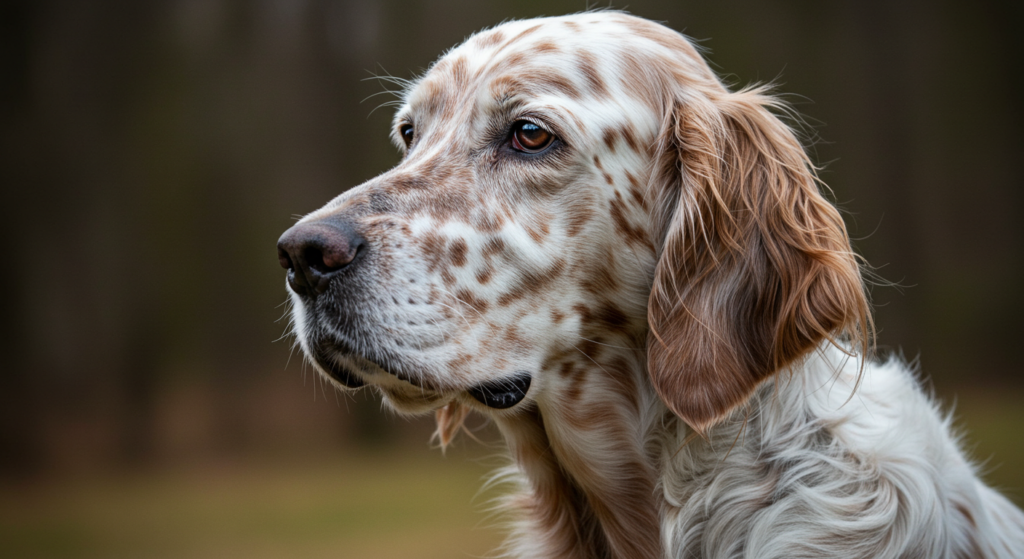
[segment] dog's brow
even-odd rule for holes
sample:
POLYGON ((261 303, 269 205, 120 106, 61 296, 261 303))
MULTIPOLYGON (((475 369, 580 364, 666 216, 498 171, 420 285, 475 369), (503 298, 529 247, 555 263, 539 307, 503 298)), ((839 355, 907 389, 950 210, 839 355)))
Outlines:
POLYGON ((494 104, 489 112, 492 118, 496 117, 511 118, 518 112, 528 105, 528 101, 519 95, 506 93, 492 96, 494 104))
POLYGON ((524 103, 522 99, 515 96, 515 94, 507 93, 493 95, 493 99, 501 110, 514 110, 524 103))

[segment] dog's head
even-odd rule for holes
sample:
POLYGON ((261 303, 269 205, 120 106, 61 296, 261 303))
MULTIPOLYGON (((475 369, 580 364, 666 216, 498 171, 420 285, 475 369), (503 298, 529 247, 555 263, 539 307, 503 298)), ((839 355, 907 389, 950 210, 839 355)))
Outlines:
POLYGON ((474 36, 444 56, 408 90, 391 132, 404 157, 397 167, 341 195, 293 226, 279 241, 279 257, 288 274, 295 332, 304 351, 322 373, 347 388, 371 384, 398 410, 414 412, 455 405, 505 414, 540 399, 579 398, 588 371, 603 369, 595 354, 615 347, 647 361, 650 382, 670 409, 698 430, 742 403, 758 383, 822 342, 847 332, 862 339, 870 321, 858 269, 840 215, 821 195, 809 161, 792 131, 768 110, 775 102, 757 91, 728 92, 687 39, 662 26, 614 11, 512 22, 474 36))

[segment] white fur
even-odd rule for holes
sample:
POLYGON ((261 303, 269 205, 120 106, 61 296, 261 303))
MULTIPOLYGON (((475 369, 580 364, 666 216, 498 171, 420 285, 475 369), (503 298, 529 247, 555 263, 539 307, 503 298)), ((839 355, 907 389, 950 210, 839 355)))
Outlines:
POLYGON ((852 557, 896 558, 901 557, 945 558, 981 556, 1007 558, 1024 556, 1024 514, 978 480, 974 467, 965 459, 950 429, 950 421, 921 390, 912 373, 898 360, 866 364, 858 383, 860 363, 829 346, 811 355, 805 363, 765 384, 748 404, 712 432, 707 440, 696 439, 685 445, 686 429, 679 425, 666 431, 663 449, 664 536, 670 557, 741 558, 852 557))

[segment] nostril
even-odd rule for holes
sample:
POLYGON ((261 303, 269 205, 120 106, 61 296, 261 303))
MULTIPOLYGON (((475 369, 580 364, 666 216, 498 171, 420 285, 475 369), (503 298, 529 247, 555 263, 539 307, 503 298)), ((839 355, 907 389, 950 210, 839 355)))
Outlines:
POLYGON ((366 247, 365 240, 358 236, 353 236, 349 241, 348 250, 344 252, 328 252, 325 257, 325 264, 334 269, 339 269, 349 265, 363 252, 366 247))
POLYGON ((287 270, 291 270, 294 269, 294 265, 286 250, 280 247, 278 249, 279 262, 282 267, 287 270))
POLYGON ((326 274, 341 267, 333 267, 326 263, 324 257, 324 253, 319 246, 311 245, 304 248, 303 253, 303 257, 308 267, 322 274, 326 274))
POLYGON ((344 240, 344 242, 336 242, 324 245, 317 243, 304 247, 302 257, 310 268, 322 274, 326 274, 340 270, 352 263, 365 246, 362 239, 358 237, 353 237, 344 240))

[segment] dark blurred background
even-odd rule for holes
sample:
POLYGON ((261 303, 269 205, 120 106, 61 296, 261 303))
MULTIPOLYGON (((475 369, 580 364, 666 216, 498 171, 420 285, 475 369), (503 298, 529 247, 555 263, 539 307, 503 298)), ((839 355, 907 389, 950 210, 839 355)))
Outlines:
MULTIPOLYGON (((391 108, 372 110, 389 96, 368 97, 388 87, 372 75, 416 76, 445 50, 479 29, 508 19, 569 13, 589 7, 582 1, 354 0, 119 0, 5 1, 0 7, 0 170, 5 248, 0 305, 0 546, 24 557, 149 556, 144 543, 126 544, 86 522, 125 478, 138 481, 132 502, 148 503, 146 476, 172 476, 176 495, 209 493, 172 472, 201 473, 213 468, 233 480, 257 464, 292 464, 253 476, 252 492, 298 480, 334 486, 341 501, 352 488, 327 471, 443 476, 457 461, 428 450, 429 422, 395 419, 370 397, 338 397, 303 366, 284 334, 284 276, 275 256, 276 238, 300 215, 395 164, 399 157, 387 139, 391 108), (64 495, 81 495, 77 514, 64 509, 55 487, 64 495)), ((615 6, 666 23, 708 47, 713 66, 735 84, 776 81, 818 136, 811 150, 847 219, 858 250, 890 285, 873 287, 880 351, 919 360, 926 383, 957 416, 966 443, 992 480, 1020 503, 1024 494, 1024 354, 1018 344, 1024 335, 1024 180, 1021 176, 1024 72, 1024 3, 1016 1, 926 2, 777 0, 749 1, 634 0, 615 6)), ((199 548, 174 548, 189 532, 187 523, 163 544, 188 556, 204 556, 199 548)), ((325 531, 342 530, 349 518, 337 511, 319 515, 325 531)), ((363 556, 411 555, 365 543, 363 556)), ((475 487, 485 466, 473 460, 466 487, 475 487)), ((448 506, 425 495, 427 516, 448 506)), ((251 493, 244 484, 220 503, 251 493)), ((393 524, 380 539, 402 530, 393 524)))

